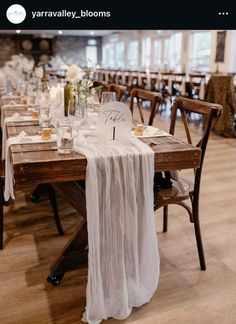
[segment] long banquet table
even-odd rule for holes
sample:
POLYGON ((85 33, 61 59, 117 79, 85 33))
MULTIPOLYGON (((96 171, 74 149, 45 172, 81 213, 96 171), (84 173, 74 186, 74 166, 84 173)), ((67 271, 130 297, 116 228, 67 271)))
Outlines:
MULTIPOLYGON (((84 187, 79 180, 84 180, 86 173, 86 158, 82 155, 75 153, 67 155, 61 155, 57 153, 56 143, 45 143, 39 144, 33 143, 31 144, 17 144, 10 147, 11 162, 13 167, 15 185, 20 187, 29 184, 37 184, 50 183, 78 212, 82 216, 78 222, 78 227, 73 238, 69 241, 52 266, 48 281, 55 285, 59 284, 65 272, 83 267, 87 264, 88 246, 86 216, 86 208, 84 187)), ((192 145, 186 143, 172 136, 160 137, 143 138, 142 140, 154 150, 155 154, 155 171, 175 170, 193 168, 199 167, 200 163, 201 153, 200 149, 192 145)), ((27 122, 22 121, 17 123, 7 123, 7 137, 17 136, 23 130, 30 135, 38 134, 39 128, 37 121, 27 122)), ((5 112, 4 115, 9 117, 9 112, 5 112)))

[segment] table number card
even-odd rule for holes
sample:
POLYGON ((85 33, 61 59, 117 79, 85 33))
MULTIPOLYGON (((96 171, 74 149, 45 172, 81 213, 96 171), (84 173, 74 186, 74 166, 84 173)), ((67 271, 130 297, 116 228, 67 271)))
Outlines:
POLYGON ((115 101, 113 101, 104 105, 99 113, 98 119, 97 132, 99 142, 104 142, 109 141, 109 144, 113 143, 122 142, 126 143, 130 141, 131 135, 132 121, 132 117, 131 112, 128 106, 123 103, 115 101))

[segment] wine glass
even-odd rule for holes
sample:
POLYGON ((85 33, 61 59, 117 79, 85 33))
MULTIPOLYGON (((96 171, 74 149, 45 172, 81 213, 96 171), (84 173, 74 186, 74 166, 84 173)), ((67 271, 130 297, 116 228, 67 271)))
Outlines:
POLYGON ((102 92, 101 104, 103 104, 103 105, 111 101, 116 101, 116 93, 114 92, 109 91, 106 91, 102 92))

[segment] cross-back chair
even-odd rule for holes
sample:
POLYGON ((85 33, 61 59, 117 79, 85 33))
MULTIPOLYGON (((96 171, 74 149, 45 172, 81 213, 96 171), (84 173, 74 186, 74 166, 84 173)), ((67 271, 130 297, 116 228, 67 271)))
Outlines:
POLYGON ((198 251, 201 270, 206 270, 206 267, 204 253, 201 235, 199 217, 199 200, 201 177, 204 159, 211 129, 216 120, 218 119, 221 113, 222 109, 220 105, 186 98, 178 97, 174 102, 172 107, 170 128, 169 132, 173 135, 175 134, 175 130, 177 115, 179 111, 182 120, 188 143, 193 144, 191 133, 188 123, 187 113, 191 112, 205 116, 206 121, 204 125, 204 129, 201 137, 196 146, 201 149, 201 156, 200 167, 194 170, 194 181, 180 177, 177 181, 172 180, 173 183, 172 188, 158 191, 154 192, 154 211, 164 206, 163 213, 163 232, 167 232, 168 220, 168 206, 172 204, 178 204, 186 209, 190 218, 190 222, 194 224, 195 233, 198 251), (191 204, 187 205, 185 201, 189 199, 191 204))
POLYGON ((121 101, 122 100, 125 93, 127 89, 127 87, 125 86, 113 83, 111 84, 106 84, 105 82, 95 81, 93 83, 93 87, 100 87, 98 91, 98 97, 101 102, 101 100, 102 92, 107 91, 111 91, 116 93, 116 99, 117 101, 121 101))
POLYGON ((127 87, 119 84, 109 84, 108 87, 107 91, 112 91, 116 93, 116 99, 117 101, 121 101, 122 100, 125 93, 127 89, 127 87))
POLYGON ((189 81, 190 89, 190 93, 188 93, 189 97, 193 99, 203 99, 205 91, 205 83, 206 75, 204 74, 189 74, 189 81), (202 88, 202 92, 201 94, 201 90, 202 88))
POLYGON ((158 108, 157 105, 158 104, 162 102, 162 95, 159 93, 145 90, 136 88, 135 88, 131 91, 130 108, 132 114, 133 116, 134 108, 134 99, 138 100, 137 101, 137 107, 139 111, 140 118, 142 123, 144 123, 144 118, 142 108, 142 101, 146 101, 145 100, 150 102, 150 114, 149 118, 148 125, 152 125, 158 108))

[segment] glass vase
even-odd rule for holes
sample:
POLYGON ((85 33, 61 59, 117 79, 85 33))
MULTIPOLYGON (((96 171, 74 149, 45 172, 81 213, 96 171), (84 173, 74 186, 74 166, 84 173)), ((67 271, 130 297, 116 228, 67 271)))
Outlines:
POLYGON ((66 84, 64 88, 64 114, 67 118, 68 114, 68 109, 69 103, 72 99, 73 100, 74 87, 72 83, 68 81, 66 81, 66 84))

